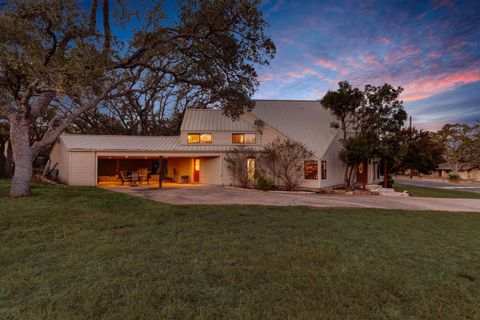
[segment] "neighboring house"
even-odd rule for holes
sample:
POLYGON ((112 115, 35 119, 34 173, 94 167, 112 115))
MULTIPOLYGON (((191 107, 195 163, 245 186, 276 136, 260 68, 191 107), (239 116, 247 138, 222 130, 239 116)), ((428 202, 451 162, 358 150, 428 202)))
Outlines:
MULTIPOLYGON (((480 181, 480 166, 467 163, 460 163, 458 169, 458 173, 461 179, 465 180, 476 181, 480 181)), ((444 178, 448 178, 448 174, 455 171, 452 166, 448 163, 443 163, 438 166, 437 172, 440 177, 444 178)))
MULTIPOLYGON (((76 186, 94 186, 107 182, 118 181, 123 170, 136 170, 140 168, 146 168, 158 177, 159 168, 164 167, 164 175, 168 181, 179 183, 186 182, 219 185, 233 185, 237 184, 226 168, 225 155, 233 146, 244 145, 259 150, 277 137, 288 138, 301 142, 311 149, 313 156, 305 162, 305 176, 300 188, 317 189, 331 187, 343 184, 343 163, 337 158, 341 146, 339 142, 339 130, 330 127, 330 123, 336 119, 316 101, 256 100, 256 107, 250 112, 245 113, 236 121, 224 116, 220 110, 204 109, 187 109, 182 122, 180 136, 132 136, 110 135, 61 135, 51 150, 51 166, 57 166, 59 182, 76 186)), ((364 179, 366 183, 381 181, 379 162, 372 162, 364 165, 363 175, 359 175, 358 180, 364 179)), ((278 185, 282 182, 274 181, 278 185)))

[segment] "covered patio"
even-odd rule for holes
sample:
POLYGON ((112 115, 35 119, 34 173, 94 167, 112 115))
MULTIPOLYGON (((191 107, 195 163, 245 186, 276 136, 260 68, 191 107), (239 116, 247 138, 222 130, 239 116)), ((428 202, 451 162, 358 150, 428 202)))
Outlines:
POLYGON ((158 187, 162 188, 183 187, 191 187, 200 185, 200 173, 201 159, 192 157, 143 156, 126 156, 98 156, 97 165, 97 186, 102 187, 158 187))

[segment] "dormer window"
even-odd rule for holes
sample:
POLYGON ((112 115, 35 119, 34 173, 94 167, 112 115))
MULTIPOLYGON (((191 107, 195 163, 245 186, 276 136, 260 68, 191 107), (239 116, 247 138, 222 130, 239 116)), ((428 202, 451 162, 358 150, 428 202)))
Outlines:
POLYGON ((232 133, 232 144, 255 144, 256 142, 256 134, 254 133, 232 133))
POLYGON ((212 134, 210 133, 188 133, 187 136, 187 140, 188 144, 211 144, 212 142, 212 134))

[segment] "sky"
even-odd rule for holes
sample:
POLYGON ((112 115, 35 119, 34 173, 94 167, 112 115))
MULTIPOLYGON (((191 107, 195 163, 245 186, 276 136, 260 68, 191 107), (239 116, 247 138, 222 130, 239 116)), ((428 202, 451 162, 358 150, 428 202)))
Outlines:
POLYGON ((261 6, 269 26, 266 31, 272 38, 277 48, 276 56, 269 65, 258 69, 260 85, 254 98, 271 99, 321 99, 327 90, 336 90, 338 81, 347 80, 353 85, 362 89, 365 84, 381 85, 387 83, 405 88, 402 97, 406 110, 412 116, 415 126, 431 130, 439 129, 445 122, 472 122, 480 119, 480 0, 466 1, 435 0, 421 1, 359 1, 304 1, 266 0, 261 6))

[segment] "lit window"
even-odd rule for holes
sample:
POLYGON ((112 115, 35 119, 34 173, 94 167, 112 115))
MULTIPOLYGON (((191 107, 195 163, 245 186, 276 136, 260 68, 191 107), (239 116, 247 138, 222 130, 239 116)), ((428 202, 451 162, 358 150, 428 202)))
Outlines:
POLYGON ((312 160, 308 161, 305 161, 304 164, 305 175, 305 179, 310 180, 318 180, 318 161, 312 160))
POLYGON ((321 179, 323 180, 327 179, 327 162, 325 161, 321 161, 321 179))
POLYGON ((255 181, 255 158, 248 158, 247 161, 247 174, 248 180, 251 184, 252 183, 255 181))
POLYGON ((234 133, 232 135, 232 143, 235 144, 243 144, 244 142, 244 134, 240 134, 234 133))
POLYGON ((232 143, 235 144, 255 144, 256 142, 256 134, 254 133, 233 133, 232 136, 232 143))
POLYGON ((201 134, 200 137, 200 143, 205 143, 209 144, 212 143, 212 135, 210 134, 201 134))
POLYGON ((256 134, 255 134, 248 133, 244 135, 244 139, 246 144, 255 144, 256 142, 256 134))
POLYGON ((187 134, 187 142, 190 144, 196 144, 200 143, 204 144, 208 144, 212 143, 212 135, 209 133, 202 133, 204 134, 196 133, 191 133, 187 134))

